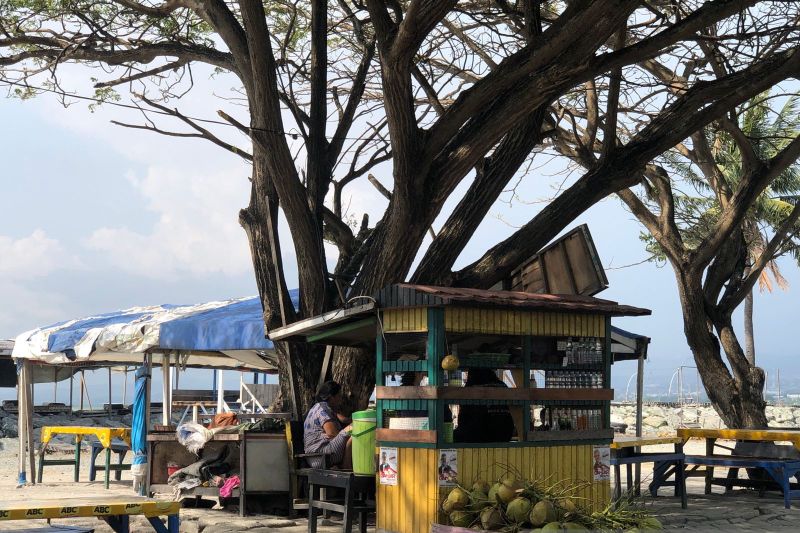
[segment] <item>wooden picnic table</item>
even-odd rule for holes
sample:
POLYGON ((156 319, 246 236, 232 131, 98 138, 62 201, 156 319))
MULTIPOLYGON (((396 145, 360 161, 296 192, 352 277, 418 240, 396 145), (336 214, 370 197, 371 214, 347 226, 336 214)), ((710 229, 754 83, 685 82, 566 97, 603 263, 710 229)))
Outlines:
POLYGON ((654 466, 653 471, 653 480, 649 487, 651 494, 656 497, 659 486, 675 486, 675 496, 680 496, 682 508, 687 508, 687 498, 685 490, 683 440, 676 436, 616 436, 610 446, 612 453, 611 463, 614 467, 616 480, 614 490, 614 501, 621 499, 621 476, 620 465, 626 465, 628 491, 639 495, 638 469, 635 490, 632 469, 633 465, 652 462, 654 466), (666 444, 674 444, 674 452, 643 452, 640 448, 666 444), (674 473, 676 481, 668 483, 667 478, 674 473))
POLYGON ((109 489, 109 476, 112 469, 123 469, 123 465, 111 467, 110 463, 112 439, 117 438, 123 441, 129 448, 131 443, 131 428, 120 427, 116 428, 81 426, 43 426, 41 430, 41 444, 39 452, 38 483, 42 482, 44 465, 74 465, 74 481, 79 482, 80 460, 80 444, 85 436, 95 436, 106 451, 105 462, 105 488, 109 489), (47 446, 54 436, 63 434, 74 435, 75 450, 74 459, 44 459, 47 446))
POLYGON ((677 436, 685 442, 692 438, 704 439, 706 443, 706 454, 686 456, 687 477, 705 476, 705 493, 710 495, 712 485, 722 485, 728 493, 733 486, 758 487, 761 495, 769 486, 769 478, 779 486, 783 494, 786 508, 790 508, 790 499, 800 498, 800 490, 796 490, 797 484, 790 483, 793 476, 800 482, 800 460, 796 457, 784 457, 748 455, 736 455, 734 449, 717 443, 718 440, 728 440, 765 443, 790 442, 796 450, 800 451, 800 430, 784 429, 733 429, 683 428, 677 430, 677 436), (747 469, 751 472, 761 468, 770 476, 765 480, 760 478, 738 479, 739 469, 747 469), (728 468, 727 478, 714 477, 714 467, 728 468), (732 454, 715 454, 715 447, 722 447, 732 454))
POLYGON ((45 500, 32 500, 21 502, 0 502, 0 521, 13 520, 51 519, 82 517, 96 517, 106 522, 116 533, 130 533, 130 515, 144 515, 157 533, 178 533, 180 502, 137 497, 90 497, 86 498, 72 498, 45 500), (167 516, 166 527, 161 521, 160 516, 167 516))

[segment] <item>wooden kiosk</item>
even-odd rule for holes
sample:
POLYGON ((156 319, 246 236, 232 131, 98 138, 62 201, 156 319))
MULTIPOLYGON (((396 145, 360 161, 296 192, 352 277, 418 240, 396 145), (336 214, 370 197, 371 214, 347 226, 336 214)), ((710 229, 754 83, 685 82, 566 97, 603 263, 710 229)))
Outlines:
POLYGON ((374 346, 376 357, 377 445, 379 454, 396 457, 397 479, 377 483, 377 528, 378 532, 415 533, 429 531, 432 523, 445 523, 439 505, 453 487, 438 478, 441 461, 450 460, 459 484, 467 486, 480 479, 494 482, 510 470, 526 480, 567 481, 580 487, 575 496, 581 506, 597 508, 610 502, 609 478, 594 481, 594 446, 609 446, 614 435, 610 425, 610 402, 614 396, 610 384, 610 319, 614 316, 648 315, 650 311, 596 298, 398 284, 383 289, 367 304, 302 321, 273 332, 273 339, 296 337, 331 345, 374 346), (509 442, 457 442, 447 410, 456 415, 464 405, 507 406, 514 420, 516 436, 509 442), (493 369, 506 378, 509 387, 463 387, 463 370, 480 367, 493 369), (452 353, 460 360, 459 370, 444 373, 441 360, 452 353))

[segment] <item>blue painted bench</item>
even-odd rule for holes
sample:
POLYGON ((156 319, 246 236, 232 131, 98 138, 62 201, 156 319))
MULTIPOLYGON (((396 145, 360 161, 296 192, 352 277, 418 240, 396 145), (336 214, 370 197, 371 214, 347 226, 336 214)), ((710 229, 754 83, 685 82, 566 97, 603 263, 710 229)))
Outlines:
POLYGON ((705 493, 710 495, 712 485, 724 486, 729 491, 733 486, 754 487, 758 488, 761 496, 765 490, 773 488, 769 480, 747 479, 738 479, 738 469, 763 469, 783 493, 785 508, 789 509, 792 498, 800 498, 800 485, 790 483, 792 476, 800 482, 800 459, 795 459, 741 456, 729 455, 685 455, 686 468, 685 477, 705 477, 705 493), (728 476, 724 478, 713 477, 713 469, 716 467, 731 469, 728 476))
MULTIPOLYGON (((131 466, 128 464, 123 464, 124 459, 128 451, 130 451, 130 447, 122 441, 114 441, 111 444, 110 448, 112 452, 117 454, 118 464, 114 465, 108 464, 109 471, 115 472, 115 478, 117 481, 121 480, 121 473, 125 470, 130 470, 131 466)), ((106 465, 96 465, 96 458, 104 449, 103 445, 98 441, 93 441, 91 445, 91 451, 89 473, 89 481, 95 481, 97 471, 105 471, 106 465)))
POLYGON ((653 497, 657 497, 659 487, 674 486, 675 496, 680 496, 682 508, 687 509, 687 495, 685 487, 684 466, 685 455, 681 452, 666 453, 629 453, 623 456, 619 455, 610 459, 610 464, 614 467, 616 480, 613 496, 613 501, 619 501, 621 497, 621 478, 620 465, 627 465, 627 484, 629 492, 634 485, 631 466, 651 461, 654 465, 653 479, 648 488, 653 497), (668 478, 674 475, 675 480, 669 482, 668 478))

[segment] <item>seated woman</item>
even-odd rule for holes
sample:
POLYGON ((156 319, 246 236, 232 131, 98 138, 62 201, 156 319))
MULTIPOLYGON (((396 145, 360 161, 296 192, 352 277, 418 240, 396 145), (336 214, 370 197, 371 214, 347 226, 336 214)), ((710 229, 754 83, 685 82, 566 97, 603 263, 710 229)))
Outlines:
MULTIPOLYGON (((511 440, 515 431, 513 419, 507 406, 503 405, 460 405, 458 417, 458 426, 454 432, 454 441, 467 443, 496 442, 507 442, 511 440)), ((485 368, 469 368, 465 387, 507 387, 504 383, 498 378, 492 370, 485 368)))
MULTIPOLYGON (((322 384, 317 394, 317 403, 309 410, 304 423, 304 450, 306 454, 321 453, 328 455, 326 462, 327 467, 336 467, 346 470, 352 469, 351 426, 343 427, 337 412, 341 407, 341 386, 332 380, 322 384)), ((322 468, 324 460, 320 457, 307 459, 312 468, 322 468)))

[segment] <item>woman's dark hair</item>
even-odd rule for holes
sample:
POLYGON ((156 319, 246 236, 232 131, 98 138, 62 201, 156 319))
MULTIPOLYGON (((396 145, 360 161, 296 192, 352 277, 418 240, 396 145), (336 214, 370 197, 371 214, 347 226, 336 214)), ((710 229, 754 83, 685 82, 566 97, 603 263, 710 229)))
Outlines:
POLYGON ((316 399, 319 402, 326 401, 332 397, 340 393, 341 389, 341 385, 334 381, 325 381, 320 387, 317 392, 316 399))

